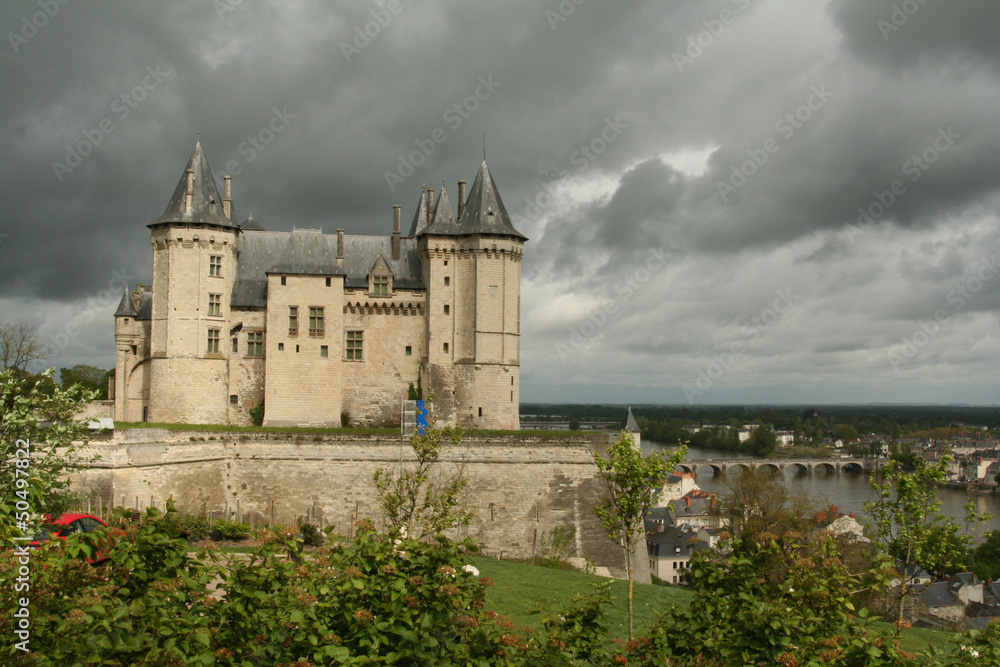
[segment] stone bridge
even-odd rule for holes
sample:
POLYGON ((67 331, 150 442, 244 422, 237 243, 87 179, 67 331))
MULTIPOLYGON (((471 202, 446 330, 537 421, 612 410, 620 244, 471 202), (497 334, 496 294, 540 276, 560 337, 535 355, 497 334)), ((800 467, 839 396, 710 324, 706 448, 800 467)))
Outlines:
POLYGON ((722 459, 684 460, 678 467, 682 471, 696 473, 709 467, 715 475, 724 475, 733 469, 754 470, 763 469, 782 474, 790 470, 800 474, 812 474, 818 471, 828 474, 861 473, 872 468, 864 458, 769 458, 767 459, 722 459))

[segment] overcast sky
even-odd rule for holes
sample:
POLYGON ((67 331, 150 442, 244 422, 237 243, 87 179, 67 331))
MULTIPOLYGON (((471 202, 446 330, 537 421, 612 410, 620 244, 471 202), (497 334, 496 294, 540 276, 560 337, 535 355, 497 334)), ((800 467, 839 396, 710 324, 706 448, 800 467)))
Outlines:
POLYGON ((163 213, 199 133, 215 174, 232 173, 236 212, 276 231, 309 226, 388 235, 395 203, 409 222, 422 186, 474 179, 486 138, 488 163, 516 227, 527 236, 522 283, 521 398, 527 402, 742 403, 919 402, 998 404, 1000 273, 1000 3, 989 0, 685 0, 672 2, 524 1, 407 1, 231 0, 103 2, 9 0, 0 5, 0 139, 0 320, 28 320, 57 352, 51 364, 114 366, 113 316, 124 282, 151 281, 150 222, 163 213))

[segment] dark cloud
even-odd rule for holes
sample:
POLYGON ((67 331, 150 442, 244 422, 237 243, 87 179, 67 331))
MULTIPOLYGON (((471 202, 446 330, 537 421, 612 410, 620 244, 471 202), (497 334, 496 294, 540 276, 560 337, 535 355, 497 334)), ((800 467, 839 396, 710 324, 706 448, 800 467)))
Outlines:
POLYGON ((458 2, 391 4, 359 0, 331 5, 317 0, 103 4, 69 3, 35 31, 25 27, 41 9, 34 0, 20 0, 0 6, 0 134, 6 158, 0 165, 0 293, 0 318, 28 318, 50 337, 89 317, 56 363, 111 363, 111 307, 95 301, 117 273, 148 282, 151 269, 147 224, 162 213, 199 133, 214 172, 231 172, 239 219, 250 213, 270 229, 343 227, 354 233, 388 233, 394 203, 410 218, 423 182, 436 187, 475 177, 485 133, 491 170, 528 243, 524 267, 524 397, 538 399, 555 386, 567 400, 635 400, 683 400, 682 386, 728 344, 745 341, 748 352, 704 400, 754 396, 876 400, 870 386, 917 397, 910 387, 963 376, 967 401, 987 382, 976 365, 1000 352, 992 332, 1000 305, 1000 280, 986 280, 958 306, 948 295, 975 278, 997 246, 1000 169, 1000 89, 996 2, 921 0, 808 2, 717 0, 677 3, 458 2), (950 321, 904 369, 890 369, 887 353, 942 307, 950 321), (800 298, 774 325, 750 338, 745 329, 789 285, 800 298), (553 353, 584 322, 602 322, 569 357, 553 353), (884 33, 894 7, 917 8, 898 29, 884 33), (892 379, 857 384, 873 367, 893 371, 892 379), (276 115, 284 119, 281 132, 265 132, 276 115), (874 217, 859 223, 859 207, 874 217), (427 143, 437 129, 446 140, 427 143))

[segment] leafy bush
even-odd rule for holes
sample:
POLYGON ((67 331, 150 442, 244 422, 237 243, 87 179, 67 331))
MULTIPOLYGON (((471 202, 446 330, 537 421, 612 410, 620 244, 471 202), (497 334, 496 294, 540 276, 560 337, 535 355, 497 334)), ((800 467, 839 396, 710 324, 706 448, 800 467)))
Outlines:
POLYGON ((252 529, 250 525, 245 523, 222 518, 214 521, 211 526, 210 534, 212 539, 217 541, 222 540, 227 540, 238 541, 249 537, 252 529))
POLYGON ((298 526, 301 537, 304 545, 318 547, 324 543, 324 537, 322 531, 314 524, 306 522, 301 522, 298 526))
POLYGON ((260 402, 249 410, 249 414, 253 425, 257 427, 261 427, 263 423, 265 408, 265 403, 263 397, 260 402))

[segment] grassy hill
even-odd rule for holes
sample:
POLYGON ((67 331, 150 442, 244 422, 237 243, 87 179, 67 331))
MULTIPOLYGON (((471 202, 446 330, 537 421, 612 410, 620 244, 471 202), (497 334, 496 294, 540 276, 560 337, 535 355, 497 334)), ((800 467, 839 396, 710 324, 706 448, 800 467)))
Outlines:
MULTIPOLYGON (((498 585, 487 590, 487 607, 510 618, 516 624, 540 627, 542 618, 563 608, 577 595, 585 595, 592 592, 592 585, 607 582, 605 578, 578 572, 526 565, 522 563, 474 557, 470 560, 480 571, 481 575, 491 577, 498 585)), ((694 595, 689 589, 676 586, 644 585, 636 584, 634 592, 636 634, 641 637, 653 626, 660 615, 674 604, 686 607, 694 595)), ((618 637, 627 637, 627 582, 615 580, 611 588, 612 602, 607 608, 607 626, 611 634, 618 637)), ((933 645, 940 651, 951 651, 950 639, 953 633, 922 628, 904 630, 901 640, 902 648, 914 652, 927 649, 928 645, 933 645)), ((880 629, 889 629, 890 625, 879 623, 880 629)))

